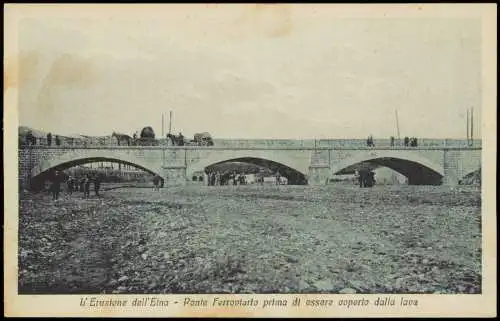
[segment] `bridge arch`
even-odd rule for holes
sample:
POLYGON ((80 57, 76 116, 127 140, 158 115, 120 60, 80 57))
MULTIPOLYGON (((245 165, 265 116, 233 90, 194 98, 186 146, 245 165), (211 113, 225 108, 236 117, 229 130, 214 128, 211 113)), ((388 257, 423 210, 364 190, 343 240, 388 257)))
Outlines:
POLYGON ((381 151, 368 151, 364 153, 358 153, 351 157, 345 159, 336 164, 332 168, 332 173, 336 174, 350 168, 352 169, 357 165, 364 163, 371 163, 377 167, 381 166, 390 168, 398 172, 407 177, 409 185, 441 185, 444 175, 444 166, 419 155, 414 152, 396 151, 390 151, 385 150, 381 151))
POLYGON ((47 173, 53 169, 64 170, 75 166, 92 162, 98 162, 103 161, 119 163, 133 166, 150 173, 159 175, 163 179, 164 179, 161 166, 148 161, 123 152, 111 150, 95 150, 82 152, 80 149, 78 152, 72 151, 64 154, 51 157, 42 161, 31 170, 31 179, 35 180, 39 177, 47 173))
POLYGON ((462 175, 461 176, 459 182, 462 182, 470 180, 475 180, 479 179, 479 181, 480 183, 482 178, 481 175, 482 174, 481 171, 482 171, 481 167, 474 169, 469 171, 462 175))
POLYGON ((243 153, 239 152, 223 153, 214 153, 187 167, 187 177, 192 177, 195 172, 203 172, 208 166, 229 162, 243 162, 265 167, 275 171, 279 170, 280 174, 288 179, 291 184, 306 184, 307 180, 307 172, 309 164, 309 158, 305 159, 289 157, 288 155, 280 154, 279 151, 263 153, 259 151, 248 151, 243 153))

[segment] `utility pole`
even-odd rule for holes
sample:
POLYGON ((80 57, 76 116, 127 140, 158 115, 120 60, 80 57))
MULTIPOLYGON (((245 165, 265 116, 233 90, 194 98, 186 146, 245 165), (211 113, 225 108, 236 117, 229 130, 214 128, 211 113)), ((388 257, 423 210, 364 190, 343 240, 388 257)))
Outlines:
POLYGON ((475 109, 471 108, 471 113, 470 128, 471 132, 470 133, 471 146, 472 146, 474 142, 473 139, 473 114, 474 110, 475 109))
POLYGON ((171 133, 171 129, 172 115, 172 111, 170 111, 169 118, 169 133, 171 133))
POLYGON ((470 143, 469 130, 469 109, 467 109, 467 144, 469 147, 470 143))
POLYGON ((397 128, 398 141, 400 144, 400 135, 399 122, 397 108, 395 111, 396 122, 397 128))
POLYGON ((165 122, 164 118, 164 114, 162 111, 162 139, 164 136, 164 126, 165 122))

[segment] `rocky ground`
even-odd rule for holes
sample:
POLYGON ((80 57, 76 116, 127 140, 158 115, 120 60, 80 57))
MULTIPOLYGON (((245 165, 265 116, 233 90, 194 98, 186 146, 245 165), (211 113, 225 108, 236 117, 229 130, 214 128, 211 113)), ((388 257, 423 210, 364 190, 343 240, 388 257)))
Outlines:
POLYGON ((165 188, 156 193, 150 188, 127 188, 106 190, 102 199, 92 198, 84 201, 81 193, 53 202, 48 194, 21 194, 19 229, 19 293, 279 293, 481 293, 481 200, 479 188, 463 186, 452 189, 445 187, 391 186, 377 186, 371 189, 333 185, 320 187, 304 186, 242 186, 165 188))

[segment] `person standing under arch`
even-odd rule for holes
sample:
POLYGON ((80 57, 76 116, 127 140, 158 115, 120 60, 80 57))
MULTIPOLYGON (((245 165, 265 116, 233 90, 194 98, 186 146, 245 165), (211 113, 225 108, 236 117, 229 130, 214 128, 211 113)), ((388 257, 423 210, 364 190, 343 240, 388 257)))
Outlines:
POLYGON ((52 184, 50 188, 51 194, 52 192, 52 197, 53 201, 57 201, 58 200, 61 187, 62 175, 58 172, 60 171, 55 171, 54 176, 52 180, 52 184))
POLYGON ((153 179, 154 187, 154 191, 159 191, 159 189, 160 177, 157 175, 155 175, 153 179))
POLYGON ((94 180, 94 187, 95 195, 100 198, 99 189, 100 191, 101 179, 100 175, 99 173, 95 175, 94 180))
POLYGON ((67 182, 68 192, 69 195, 72 195, 74 189, 74 185, 75 181, 73 177, 70 175, 68 178, 67 182))
POLYGON ((87 174, 84 179, 83 181, 84 189, 84 198, 90 198, 90 176, 87 174))

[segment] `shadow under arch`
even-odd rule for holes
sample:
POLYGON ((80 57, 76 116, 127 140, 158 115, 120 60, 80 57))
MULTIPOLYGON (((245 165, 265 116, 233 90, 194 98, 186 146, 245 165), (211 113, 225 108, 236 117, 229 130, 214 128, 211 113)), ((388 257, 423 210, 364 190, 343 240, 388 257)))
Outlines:
POLYGON ((70 168, 80 165, 97 162, 109 162, 119 164, 128 165, 133 167, 144 171, 153 175, 158 175, 164 183, 164 178, 158 171, 145 167, 133 162, 123 160, 118 158, 108 157, 102 156, 104 157, 84 157, 76 159, 69 161, 65 161, 49 167, 31 177, 30 186, 31 190, 37 191, 42 190, 45 183, 50 177, 51 173, 54 171, 63 171, 70 168))
POLYGON ((233 158, 213 163, 205 167, 203 170, 206 174, 213 166, 233 162, 238 162, 251 164, 270 169, 274 173, 278 171, 282 176, 287 178, 288 185, 307 185, 307 179, 305 174, 295 169, 281 163, 262 158, 250 157, 241 157, 239 158, 233 158))
POLYGON ((367 167, 373 170, 380 167, 387 167, 403 175, 408 178, 408 185, 441 185, 443 180, 443 173, 433 166, 425 165, 418 161, 400 158, 390 157, 377 157, 375 158, 369 158, 354 162, 348 165, 344 164, 334 171, 334 174, 341 174, 352 173, 361 167, 367 167))

